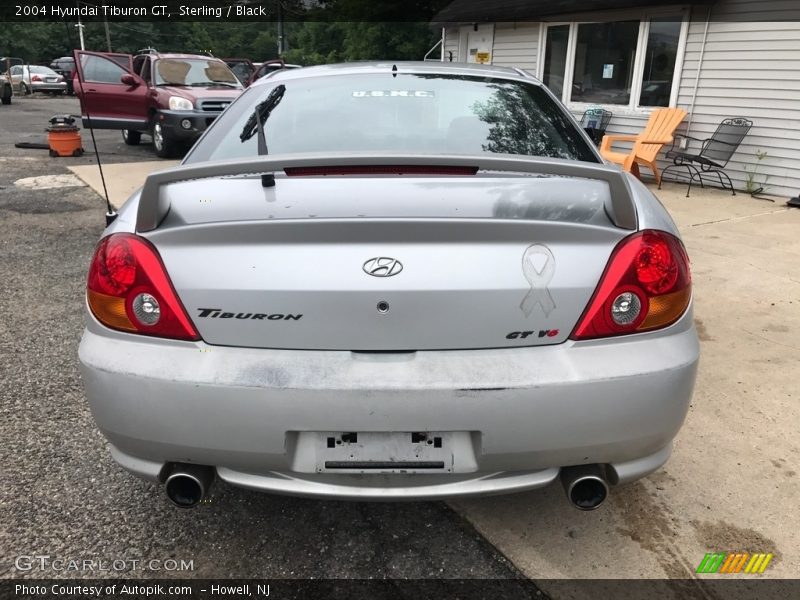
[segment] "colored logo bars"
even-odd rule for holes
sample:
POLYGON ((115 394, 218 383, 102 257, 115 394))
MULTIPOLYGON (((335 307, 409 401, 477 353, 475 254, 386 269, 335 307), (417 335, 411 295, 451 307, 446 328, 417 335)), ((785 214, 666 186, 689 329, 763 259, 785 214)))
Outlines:
POLYGON ((743 573, 750 574, 763 573, 773 557, 773 553, 763 553, 733 552, 729 553, 720 552, 716 553, 707 553, 696 570, 696 573, 713 573, 726 574, 743 573))

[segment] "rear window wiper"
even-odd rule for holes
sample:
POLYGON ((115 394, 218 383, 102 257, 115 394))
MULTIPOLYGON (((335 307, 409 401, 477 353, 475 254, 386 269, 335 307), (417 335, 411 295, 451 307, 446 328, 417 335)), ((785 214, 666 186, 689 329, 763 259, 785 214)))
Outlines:
MULTIPOLYGON (((266 121, 270 116, 272 112, 281 101, 285 93, 285 85, 282 84, 275 87, 269 94, 265 100, 257 104, 254 111, 245 124, 240 136, 241 142, 245 142, 257 134, 257 150, 259 156, 267 155, 268 151, 264 128, 266 121)), ((274 185, 274 174, 264 174, 262 177, 262 186, 266 187, 270 187, 274 185)))

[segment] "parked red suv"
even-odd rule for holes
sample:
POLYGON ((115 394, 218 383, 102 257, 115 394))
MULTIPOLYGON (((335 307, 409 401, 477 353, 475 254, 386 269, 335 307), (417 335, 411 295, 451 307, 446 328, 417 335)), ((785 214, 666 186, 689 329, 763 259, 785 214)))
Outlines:
POLYGON ((137 145, 143 133, 151 134, 156 155, 163 158, 173 157, 186 150, 202 133, 207 127, 245 88, 222 60, 210 56, 186 54, 168 54, 149 51, 135 56, 82 51, 75 50, 74 54, 79 82, 75 81, 75 92, 80 97, 84 126, 88 126, 87 114, 94 128, 121 129, 126 144, 137 145))

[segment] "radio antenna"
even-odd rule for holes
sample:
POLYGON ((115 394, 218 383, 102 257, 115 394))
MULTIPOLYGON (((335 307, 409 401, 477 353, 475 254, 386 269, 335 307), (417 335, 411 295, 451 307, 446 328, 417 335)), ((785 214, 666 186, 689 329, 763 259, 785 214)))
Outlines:
MULTIPOLYGON (((80 74, 78 73, 77 80, 80 90, 81 104, 81 108, 85 109, 86 117, 86 125, 89 130, 99 171, 104 194, 105 198, 107 211, 105 215, 106 223, 107 227, 117 218, 117 213, 111 203, 109 197, 103 171, 102 164, 93 129, 90 112, 84 101, 85 96, 80 74)), ((68 23, 64 19, 69 47, 74 50, 72 51, 76 72, 78 72, 80 57, 75 54, 73 42, 68 23)))

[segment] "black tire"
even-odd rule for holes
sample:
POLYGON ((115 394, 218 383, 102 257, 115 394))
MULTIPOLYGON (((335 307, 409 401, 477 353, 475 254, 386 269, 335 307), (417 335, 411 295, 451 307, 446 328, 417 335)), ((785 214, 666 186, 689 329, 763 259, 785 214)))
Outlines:
POLYGON ((180 146, 176 140, 170 139, 161 126, 161 125, 157 120, 152 124, 151 133, 153 140, 153 145, 156 155, 161 158, 173 158, 179 153, 180 146))
POLYGON ((22 82, 20 86, 21 91, 21 95, 26 96, 31 95, 31 91, 27 84, 23 82, 22 82))
POLYGON ((124 141, 126 145, 134 146, 139 144, 141 140, 141 132, 132 130, 122 130, 122 136, 124 141))
POLYGON ((10 86, 6 85, 7 86, 3 86, 3 91, 1 99, 2 105, 11 105, 12 91, 10 86))

